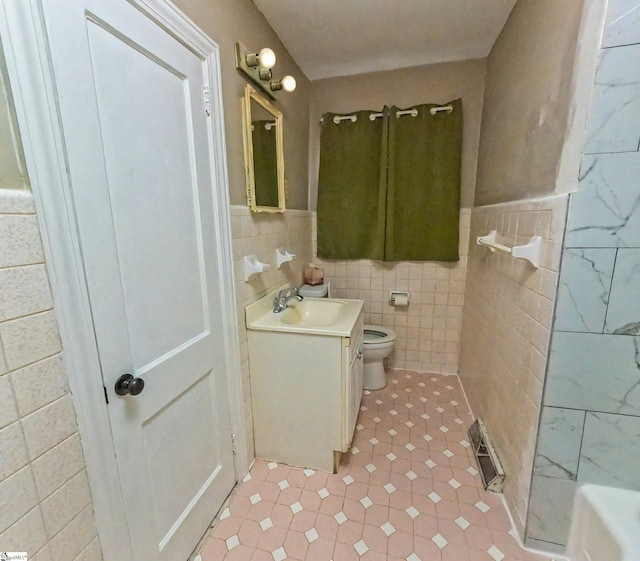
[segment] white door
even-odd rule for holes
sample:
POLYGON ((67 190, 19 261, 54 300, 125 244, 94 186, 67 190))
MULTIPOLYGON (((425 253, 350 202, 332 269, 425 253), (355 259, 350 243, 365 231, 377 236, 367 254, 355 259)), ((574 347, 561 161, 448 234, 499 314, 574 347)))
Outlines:
POLYGON ((139 561, 185 561, 235 483, 234 477, 221 316, 221 292, 217 272, 220 264, 214 222, 213 137, 205 96, 208 80, 206 63, 168 31, 124 0, 42 0, 43 9, 59 101, 84 269, 119 470, 123 495, 134 558, 139 561), (126 372, 144 381, 144 390, 138 395, 118 396, 114 390, 117 379, 126 372))

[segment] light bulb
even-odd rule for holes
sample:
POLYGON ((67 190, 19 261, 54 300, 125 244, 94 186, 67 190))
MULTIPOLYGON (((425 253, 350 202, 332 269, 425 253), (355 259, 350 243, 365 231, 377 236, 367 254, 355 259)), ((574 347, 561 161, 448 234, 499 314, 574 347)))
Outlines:
POLYGON ((273 50, 266 48, 261 49, 258 55, 258 59, 260 66, 266 69, 270 69, 275 65, 276 61, 276 56, 273 50))
POLYGON ((285 91, 290 92, 294 91, 296 87, 296 82, 295 78, 289 75, 285 75, 281 80, 282 87, 285 91))

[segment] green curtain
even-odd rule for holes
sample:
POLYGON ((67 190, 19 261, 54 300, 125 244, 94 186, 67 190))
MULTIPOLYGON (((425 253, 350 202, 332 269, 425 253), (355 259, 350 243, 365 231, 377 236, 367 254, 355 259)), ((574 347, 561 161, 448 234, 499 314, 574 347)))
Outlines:
POLYGON ((276 126, 270 126, 267 128, 266 124, 274 124, 273 120, 255 120, 251 122, 253 127, 252 134, 254 177, 255 182, 256 204, 258 206, 278 207, 277 155, 276 146, 276 126))
POLYGON ((458 261, 458 255, 462 137, 462 103, 459 99, 445 104, 454 107, 451 113, 441 111, 431 114, 430 109, 438 105, 421 105, 416 107, 418 116, 396 116, 396 112, 401 110, 395 107, 391 108, 389 120, 389 139, 388 178, 386 216, 385 261, 416 260, 458 261))
POLYGON ((462 103, 460 99, 447 103, 454 110, 430 112, 441 105, 427 104, 411 107, 418 112, 416 116, 397 116, 398 108, 383 108, 383 118, 369 120, 370 111, 355 112, 356 121, 342 120, 337 124, 333 121, 334 114, 328 113, 323 116, 321 139, 317 213, 318 235, 318 256, 331 259, 375 259, 387 261, 426 260, 451 262, 458 260, 462 134, 462 103))
POLYGON ((319 257, 331 259, 384 259, 384 242, 386 183, 386 139, 388 108, 384 109, 382 118, 370 119, 371 111, 356 111, 356 121, 342 120, 337 124, 333 121, 334 113, 328 113, 323 116, 321 135, 320 162, 317 209, 317 249, 319 257))

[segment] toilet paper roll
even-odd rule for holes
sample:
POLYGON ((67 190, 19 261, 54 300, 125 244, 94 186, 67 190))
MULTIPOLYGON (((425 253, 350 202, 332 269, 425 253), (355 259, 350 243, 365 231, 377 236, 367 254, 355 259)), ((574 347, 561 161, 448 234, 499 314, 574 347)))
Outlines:
POLYGON ((408 298, 408 294, 395 294, 394 297, 393 305, 397 307, 398 306, 404 306, 404 307, 408 306, 409 302, 408 298))

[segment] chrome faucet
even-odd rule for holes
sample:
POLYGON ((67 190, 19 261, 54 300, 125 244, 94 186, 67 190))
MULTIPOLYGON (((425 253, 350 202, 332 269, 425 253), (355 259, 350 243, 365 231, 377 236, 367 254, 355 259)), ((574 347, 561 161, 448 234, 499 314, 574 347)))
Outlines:
POLYGON ((277 295, 274 299, 273 313, 279 313, 286 309, 289 301, 295 297, 298 301, 303 301, 303 297, 298 294, 298 289, 294 287, 290 288, 287 288, 279 291, 277 295))

